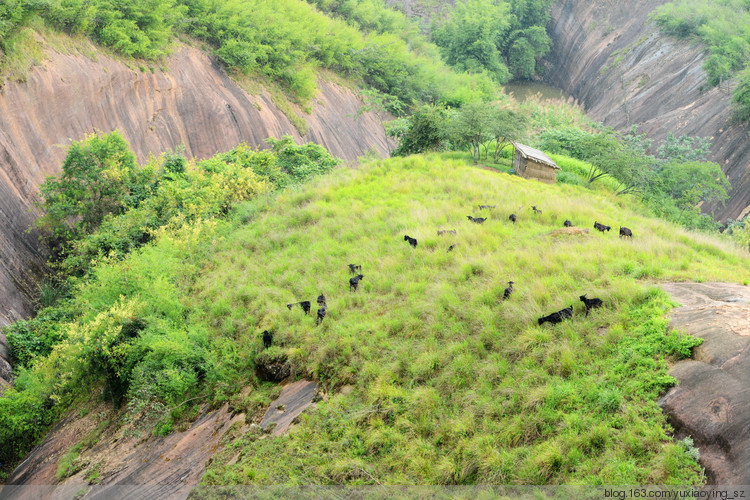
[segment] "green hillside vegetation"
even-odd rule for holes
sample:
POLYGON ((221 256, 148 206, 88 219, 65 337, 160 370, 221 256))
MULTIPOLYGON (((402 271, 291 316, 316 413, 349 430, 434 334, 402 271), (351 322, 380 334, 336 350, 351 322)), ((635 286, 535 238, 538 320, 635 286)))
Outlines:
POLYGON ((709 54, 703 66, 708 76, 710 86, 720 85, 734 76, 738 76, 737 85, 733 92, 734 117, 745 122, 750 118, 750 33, 747 28, 750 24, 750 6, 744 0, 726 0, 719 2, 709 2, 698 0, 679 0, 659 6, 651 16, 665 32, 681 38, 696 37, 704 44, 709 54))
POLYGON ((457 106, 466 100, 491 98, 496 90, 487 77, 457 74, 439 61, 435 51, 422 42, 416 47, 390 31, 398 26, 367 34, 341 20, 331 19, 303 0, 281 0, 271 3, 255 0, 139 0, 125 3, 102 0, 47 0, 33 3, 11 0, 0 5, 0 57, 0 67, 25 42, 29 42, 28 27, 40 18, 50 26, 73 35, 84 35, 124 56, 153 60, 167 55, 176 36, 185 35, 202 40, 231 72, 267 78, 280 85, 302 104, 314 96, 316 88, 316 69, 330 69, 378 91, 391 112, 401 113, 417 102, 442 102, 457 106))
MULTIPOLYGON (((296 192, 281 195, 275 208, 259 209, 256 202, 239 211, 252 210, 254 222, 237 230, 216 248, 211 271, 196 282, 196 305, 217 334, 235 338, 235 348, 264 356, 258 333, 266 328, 276 332, 275 356, 286 357, 298 373, 318 379, 331 396, 286 437, 267 439, 258 434, 235 435, 204 477, 204 484, 340 483, 427 484, 515 483, 678 484, 701 482, 699 470, 682 445, 670 442, 664 418, 654 400, 674 382, 666 373, 668 361, 688 355, 696 340, 666 332, 669 301, 649 280, 735 279, 737 266, 747 266, 748 258, 733 246, 636 213, 643 208, 634 200, 576 186, 552 186, 473 168, 465 163, 434 155, 376 162, 354 171, 340 171, 296 192), (629 225, 637 233, 633 241, 621 240, 611 233, 556 238, 549 235, 567 218, 587 228, 596 220, 629 225), (298 310, 287 311, 284 303, 316 297, 322 290, 328 298, 328 315, 319 328, 298 310), (572 304, 576 311, 574 320, 553 327, 536 325, 538 317, 572 304), (348 292, 346 263, 362 263, 364 278, 357 293, 348 292), (578 295, 600 296, 608 306, 585 319, 578 295), (482 226, 466 221, 480 203, 497 204, 482 226), (516 292, 504 303, 503 291, 508 280, 516 281, 516 292), (441 228, 456 228, 457 237, 435 235, 441 228), (335 395, 336 387, 353 385, 350 395, 335 395), (404 233, 419 239, 413 250, 403 240, 404 233), (521 216, 515 227, 506 218, 511 211, 521 216), (544 209, 538 218, 531 214, 532 203, 544 209)), ((258 400, 253 394, 235 404, 252 412, 258 400)))
MULTIPOLYGON (((504 83, 511 79, 529 79, 539 74, 541 69, 538 64, 551 48, 551 41, 546 32, 546 26, 550 19, 551 0, 463 0, 454 4, 421 5, 424 14, 429 14, 441 8, 441 14, 433 17, 431 21, 430 38, 440 49, 443 59, 451 66, 460 71, 475 73, 488 73, 497 83, 504 83)), ((417 25, 403 14, 386 6, 382 0, 308 0, 322 10, 344 19, 365 30, 383 33, 397 33, 412 44, 419 42, 417 25)))
MULTIPOLYGON (((218 236, 232 204, 261 195, 270 196, 273 190, 291 187, 332 169, 338 163, 324 148, 313 144, 296 146, 290 137, 271 141, 271 150, 255 151, 243 144, 228 152, 200 162, 190 162, 178 153, 168 153, 139 167, 120 134, 93 135, 71 145, 60 178, 50 178, 42 187, 47 213, 37 222, 57 251, 52 265, 59 273, 41 289, 38 316, 5 329, 18 376, 14 388, 0 397, 0 461, 5 469, 25 454, 59 416, 97 389, 111 403, 135 408, 129 415, 134 417, 144 412, 158 420, 166 408, 177 405, 203 389, 206 380, 218 380, 206 332, 191 325, 184 302, 218 236), (80 217, 77 212, 83 206, 90 217, 80 217)), ((163 427, 171 429, 171 420, 163 427)))
POLYGON ((153 194, 135 206, 106 216, 94 231, 69 243, 64 254, 79 277, 70 278, 68 293, 33 319, 6 330, 19 371, 15 387, 0 399, 0 460, 10 467, 71 407, 79 411, 103 399, 123 408, 121 427, 164 435, 193 421, 204 403, 229 403, 253 416, 270 404, 279 387, 256 378, 256 364, 269 359, 286 359, 295 375, 316 378, 328 395, 287 438, 263 439, 257 434, 235 435, 204 477, 205 484, 284 483, 497 483, 698 484, 703 479, 688 447, 671 441, 665 419, 654 401, 674 380, 666 374, 668 361, 687 356, 697 340, 667 332, 668 299, 648 282, 655 280, 734 280, 749 259, 730 243, 643 216, 644 208, 633 198, 574 185, 551 186, 473 167, 467 162, 436 155, 373 161, 300 185, 303 180, 329 169, 322 153, 281 141, 273 152, 253 152, 243 148, 194 165, 175 154, 151 161, 143 170, 154 170, 159 181, 153 194), (634 240, 620 240, 615 233, 552 237, 565 218, 588 228, 595 221, 633 228, 634 240), (322 291, 328 297, 328 314, 321 325, 285 303, 314 298, 322 291), (536 318, 574 304, 573 321, 539 327, 536 318), (584 293, 602 298, 606 305, 585 319, 578 297, 584 293), (348 291, 348 262, 362 264, 364 277, 356 294, 348 291), (274 347, 264 352, 259 333, 266 329, 275 331, 274 347), (509 301, 501 301, 507 280, 517 288, 509 301), (482 226, 469 223, 465 215, 490 217, 482 226), (148 225, 145 243, 131 228, 148 225), (440 228, 456 228, 457 236, 436 236, 440 228), (404 233, 419 239, 415 250, 403 241, 404 233), (288 185, 282 192, 258 196, 277 185, 288 185), (493 211, 479 213, 477 204, 498 205, 493 211), (515 227, 506 218, 511 211, 520 215, 515 227), (349 395, 336 395, 343 385, 353 386, 349 395), (207 210, 194 210, 207 197, 207 210), (532 203, 544 211, 532 217, 532 203))
POLYGON ((510 100, 494 103, 470 102, 458 109, 429 105, 417 108, 410 116, 397 119, 385 125, 387 133, 399 142, 392 154, 398 156, 434 151, 469 150, 473 161, 497 166, 502 155, 510 159, 513 153, 510 144, 515 141, 532 145, 550 153, 560 154, 580 160, 588 164, 582 176, 561 175, 561 181, 582 184, 582 178, 588 185, 607 179, 617 194, 635 193, 648 207, 652 215, 695 229, 718 230, 718 223, 709 215, 701 212, 700 205, 705 202, 724 202, 728 197, 729 182, 717 163, 707 161, 711 143, 709 138, 669 135, 658 148, 653 148, 651 140, 634 128, 624 135, 580 117, 570 105, 533 102, 519 105, 510 100))

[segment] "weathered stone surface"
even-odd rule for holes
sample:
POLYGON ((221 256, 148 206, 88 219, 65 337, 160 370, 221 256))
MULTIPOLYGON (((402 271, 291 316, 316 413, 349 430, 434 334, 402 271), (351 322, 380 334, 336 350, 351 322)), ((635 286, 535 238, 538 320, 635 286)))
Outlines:
POLYGON ((70 499, 82 486, 85 491, 88 483, 85 478, 96 466, 102 482, 90 490, 86 497, 99 499, 126 498, 161 499, 186 498, 189 492, 200 480, 212 455, 219 449, 221 440, 232 426, 244 426, 245 414, 233 415, 227 404, 221 409, 203 414, 187 431, 171 433, 168 437, 143 439, 130 433, 104 431, 103 438, 92 448, 81 452, 80 459, 88 465, 78 473, 59 484, 55 476, 59 459, 90 432, 100 420, 113 417, 108 411, 93 412, 85 417, 72 416, 56 427, 13 473, 7 480, 7 485, 37 485, 37 488, 9 488, 0 491, 2 500, 16 500, 28 498, 70 499), (42 485, 54 485, 58 488, 46 488, 42 485))
POLYGON ((624 2, 609 0, 566 0, 553 3, 551 21, 548 27, 553 43, 545 76, 546 81, 563 89, 580 102, 591 117, 624 132, 634 124, 659 143, 670 133, 712 138, 713 143, 711 159, 721 165, 733 186, 726 206, 715 204, 702 207, 709 213, 713 211, 719 219, 735 218, 750 211, 750 144, 747 140, 748 126, 729 124, 731 85, 712 89, 702 68, 706 55, 702 45, 689 41, 680 41, 662 34, 648 16, 658 6, 667 0, 635 0, 624 2))
POLYGON ((672 327, 704 339, 703 344, 694 350, 693 359, 678 362, 670 372, 680 382, 659 401, 678 434, 691 434, 701 453, 701 462, 715 484, 750 484, 750 349, 750 287, 735 284, 717 283, 671 283, 663 286, 682 306, 672 311, 671 320, 672 327))
POLYGON ((97 130, 108 132, 118 129, 129 142, 140 161, 145 161, 150 153, 158 154, 184 144, 187 156, 202 158, 233 148, 241 141, 264 148, 266 137, 290 134, 299 142, 314 141, 328 148, 335 155, 350 161, 370 150, 385 155, 389 145, 379 118, 373 113, 358 114, 362 102, 350 88, 323 80, 319 81, 320 93, 311 103, 311 114, 305 116, 310 132, 302 137, 291 122, 274 104, 270 94, 264 90, 252 96, 238 86, 209 56, 195 48, 182 46, 169 58, 164 67, 146 71, 134 69, 91 48, 93 59, 76 52, 62 54, 49 48, 46 61, 31 69, 25 82, 0 82, 0 327, 31 315, 31 302, 40 265, 46 260, 38 249, 38 233, 27 231, 36 216, 32 205, 45 176, 59 172, 69 143, 97 130))
POLYGON ((272 403, 263 418, 260 425, 262 429, 267 429, 269 426, 274 425, 272 433, 276 436, 284 434, 290 427, 298 416, 306 409, 313 405, 313 401, 317 391, 317 383, 305 380, 301 380, 285 386, 279 398, 272 403))

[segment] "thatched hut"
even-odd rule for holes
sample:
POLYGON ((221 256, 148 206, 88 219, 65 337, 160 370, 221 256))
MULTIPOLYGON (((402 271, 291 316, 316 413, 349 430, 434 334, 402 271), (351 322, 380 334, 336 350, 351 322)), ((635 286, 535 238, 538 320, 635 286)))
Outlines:
POLYGON ((515 149, 514 160, 514 169, 519 176, 529 179, 536 179, 543 182, 550 183, 556 183, 556 178, 557 172, 560 168, 555 162, 542 152, 538 150, 522 144, 514 142, 513 145, 515 149))

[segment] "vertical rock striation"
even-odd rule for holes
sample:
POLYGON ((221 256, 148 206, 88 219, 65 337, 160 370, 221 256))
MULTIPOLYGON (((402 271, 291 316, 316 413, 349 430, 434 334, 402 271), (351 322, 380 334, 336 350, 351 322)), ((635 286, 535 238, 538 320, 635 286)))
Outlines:
POLYGON ((553 4, 552 21, 548 27, 554 46, 547 60, 546 82, 561 88, 578 100, 592 118, 621 131, 625 131, 635 124, 658 144, 670 133, 712 138, 713 145, 710 159, 719 163, 731 182, 730 198, 724 206, 716 204, 703 206, 704 210, 719 219, 737 218, 750 212, 750 142, 746 140, 749 129, 745 125, 729 125, 730 114, 731 86, 709 88, 702 66, 705 55, 703 46, 662 35, 648 15, 667 0, 636 0, 628 2, 609 0, 564 0, 553 4))

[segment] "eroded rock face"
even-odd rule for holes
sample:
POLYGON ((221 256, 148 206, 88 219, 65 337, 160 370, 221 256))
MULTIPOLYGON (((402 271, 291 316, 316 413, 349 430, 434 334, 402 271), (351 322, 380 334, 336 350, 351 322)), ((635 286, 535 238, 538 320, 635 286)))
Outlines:
POLYGON ((24 487, 0 489, 0 497, 6 500, 18 500, 35 498, 54 499, 72 498, 79 492, 87 491, 86 498, 106 499, 121 498, 140 498, 159 499, 186 498, 191 489, 197 485, 206 469, 207 463, 220 447, 222 438, 233 426, 245 430, 245 414, 235 414, 226 405, 220 409, 202 414, 185 432, 174 432, 163 438, 144 436, 139 437, 133 432, 127 433, 120 429, 106 430, 94 447, 81 450, 75 474, 60 483, 55 476, 60 458, 90 433, 105 418, 117 418, 114 411, 106 408, 82 417, 73 414, 52 430, 44 441, 32 451, 7 480, 7 485, 28 485, 24 487), (99 478, 90 485, 94 473, 99 478))
POLYGON ((92 59, 77 52, 63 54, 50 49, 47 60, 30 71, 26 83, 0 82, 0 327, 32 314, 31 304, 44 255, 40 253, 36 231, 26 232, 36 216, 32 205, 45 176, 59 172, 69 144, 96 130, 107 132, 118 129, 128 141, 142 163, 150 153, 158 154, 184 144, 187 156, 202 158, 231 149, 242 141, 263 148, 266 138, 291 134, 298 142, 311 141, 319 143, 341 158, 352 160, 371 150, 382 155, 387 153, 389 145, 379 118, 372 113, 358 114, 362 102, 351 89, 326 81, 319 81, 320 93, 311 103, 312 113, 306 116, 310 131, 303 138, 284 114, 274 105, 270 94, 264 90, 252 96, 241 88, 207 55, 195 48, 182 46, 169 58, 163 69, 141 71, 91 49, 96 56, 92 59))
POLYGON ((264 415, 260 425, 263 430, 272 429, 273 436, 279 436, 286 433, 303 411, 312 406, 318 390, 316 382, 305 380, 299 380, 299 381, 286 385, 282 391, 281 395, 272 403, 264 415))
POLYGON ((709 88, 702 65, 706 56, 701 44, 680 41, 662 34, 648 18, 649 14, 667 0, 636 0, 625 2, 609 0, 565 0, 553 3, 551 23, 548 27, 553 42, 545 78, 548 83, 560 87, 579 101, 590 117, 623 132, 635 124, 658 144, 670 133, 712 138, 713 145, 710 159, 719 163, 731 182, 730 198, 724 207, 717 204, 703 206, 704 210, 722 220, 736 218, 750 211, 750 144, 747 140, 748 126, 729 125, 731 90, 725 85, 721 88, 709 88))
POLYGON ((750 287, 735 284, 717 283, 675 283, 662 286, 682 305, 671 312, 672 327, 704 339, 703 344, 695 348, 692 359, 679 362, 669 372, 680 382, 659 401, 678 434, 688 434, 692 436, 700 452, 702 464, 715 484, 750 484, 750 349, 750 287))

